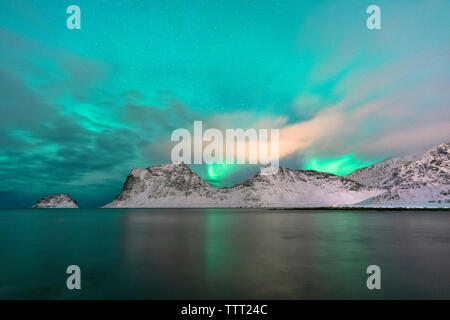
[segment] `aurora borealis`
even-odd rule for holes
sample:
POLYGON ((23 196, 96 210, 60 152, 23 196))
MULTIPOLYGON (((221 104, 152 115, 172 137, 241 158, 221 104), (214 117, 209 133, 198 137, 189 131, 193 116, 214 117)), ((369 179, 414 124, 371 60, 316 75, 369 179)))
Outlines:
MULTIPOLYGON (((170 136, 173 129, 191 127, 195 119, 212 128, 279 128, 284 136, 296 140, 292 148, 282 153, 280 164, 295 169, 311 169, 344 175, 356 169, 393 156, 416 151, 447 141, 450 136, 450 63, 449 19, 450 2, 445 0, 421 1, 258 1, 254 0, 224 1, 198 0, 189 1, 99 0, 56 1, 0 0, 0 207, 22 207, 50 194, 68 192, 83 206, 101 206, 118 194, 129 169, 170 162, 170 136), (366 29, 366 7, 374 2, 381 7, 382 30, 366 29), (68 30, 66 9, 71 3, 81 7, 81 30, 68 30)), ((223 186, 242 181, 256 170, 255 166, 223 165, 192 167, 214 186, 223 186)))

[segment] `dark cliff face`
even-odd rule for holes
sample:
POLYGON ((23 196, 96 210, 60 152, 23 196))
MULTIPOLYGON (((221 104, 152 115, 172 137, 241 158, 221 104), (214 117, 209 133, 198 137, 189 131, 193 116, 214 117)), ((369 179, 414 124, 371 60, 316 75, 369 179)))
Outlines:
POLYGON ((131 198, 133 191, 136 192, 143 192, 145 189, 145 184, 142 180, 137 177, 133 176, 131 175, 132 174, 128 175, 120 193, 119 194, 116 198, 116 200, 122 201, 131 198))
POLYGON ((70 195, 66 193, 67 194, 60 194, 47 197, 41 199, 33 206, 30 208, 79 208, 78 204, 70 195))

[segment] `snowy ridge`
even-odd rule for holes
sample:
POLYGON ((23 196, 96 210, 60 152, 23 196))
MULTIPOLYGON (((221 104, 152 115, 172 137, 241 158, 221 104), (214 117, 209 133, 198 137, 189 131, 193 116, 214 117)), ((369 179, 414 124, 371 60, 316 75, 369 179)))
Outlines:
POLYGON ((348 179, 331 174, 313 171, 293 170, 280 167, 276 175, 263 175, 259 172, 244 182, 229 188, 215 188, 209 185, 185 165, 181 164, 169 164, 141 169, 132 169, 120 193, 115 200, 104 206, 105 208, 126 207, 130 208, 145 207, 313 207, 350 205, 381 194, 384 190, 366 186, 348 179))
POLYGON ((126 180, 121 192, 111 203, 106 204, 104 208, 189 207, 317 207, 350 206, 401 207, 448 207, 450 203, 450 143, 436 146, 422 154, 391 159, 357 170, 346 177, 341 177, 331 174, 307 170, 293 170, 281 167, 275 175, 263 175, 259 172, 249 179, 232 187, 224 188, 214 188, 204 181, 185 164, 168 164, 140 169, 132 169, 126 180))
POLYGON ((79 207, 76 201, 68 194, 58 194, 52 196, 40 199, 36 204, 31 207, 32 208, 79 208, 79 207))
POLYGON ((363 205, 376 206, 416 206, 420 207, 433 206, 450 207, 450 143, 437 145, 424 153, 406 157, 393 158, 355 171, 347 176, 348 179, 376 188, 386 189, 386 193, 364 201, 359 204, 363 205))

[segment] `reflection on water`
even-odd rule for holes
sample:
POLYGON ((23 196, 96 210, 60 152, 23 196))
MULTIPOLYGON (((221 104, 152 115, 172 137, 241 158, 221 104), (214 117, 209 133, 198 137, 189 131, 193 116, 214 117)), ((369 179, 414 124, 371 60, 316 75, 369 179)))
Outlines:
POLYGON ((204 275, 208 287, 208 291, 213 292, 217 285, 226 281, 228 276, 227 269, 236 264, 233 254, 234 239, 229 232, 235 228, 234 223, 233 215, 226 214, 227 210, 225 209, 206 209, 207 216, 206 217, 205 233, 204 252, 204 260, 206 268, 204 275))
POLYGON ((203 298, 296 299, 324 298, 333 299, 358 298, 368 299, 385 298, 450 298, 450 217, 448 213, 425 212, 325 211, 277 211, 257 209, 98 209, 90 210, 0 210, 0 298, 106 298, 199 299, 203 298), (366 267, 372 264, 380 265, 382 272, 382 291, 369 291, 366 287, 366 267), (66 289, 66 266, 78 264, 82 272, 82 291, 70 291, 66 289))
POLYGON ((320 278, 325 280, 329 285, 327 292, 336 289, 332 297, 339 298, 339 288, 345 288, 346 295, 357 298, 360 292, 366 293, 366 281, 367 277, 366 270, 367 266, 374 264, 379 265, 378 261, 372 261, 367 257, 370 253, 366 246, 364 239, 364 232, 361 220, 365 218, 366 214, 347 214, 344 212, 337 212, 334 214, 328 214, 325 220, 322 216, 313 216, 315 219, 316 244, 317 244, 316 250, 320 256, 320 260, 318 264, 318 270, 320 270, 320 278))

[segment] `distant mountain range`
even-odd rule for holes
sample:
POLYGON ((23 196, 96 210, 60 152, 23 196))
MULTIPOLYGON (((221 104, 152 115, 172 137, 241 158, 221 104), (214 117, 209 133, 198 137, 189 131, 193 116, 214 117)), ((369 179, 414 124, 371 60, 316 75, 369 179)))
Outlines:
POLYGON ((293 170, 281 167, 276 175, 263 175, 259 172, 247 180, 232 187, 216 188, 210 185, 184 164, 168 164, 140 169, 132 169, 125 182, 121 192, 111 203, 106 204, 103 208, 201 207, 274 207, 278 208, 307 207, 342 207, 346 206, 361 207, 450 207, 450 143, 436 146, 422 154, 405 157, 393 158, 355 171, 345 177, 309 170, 293 170))

